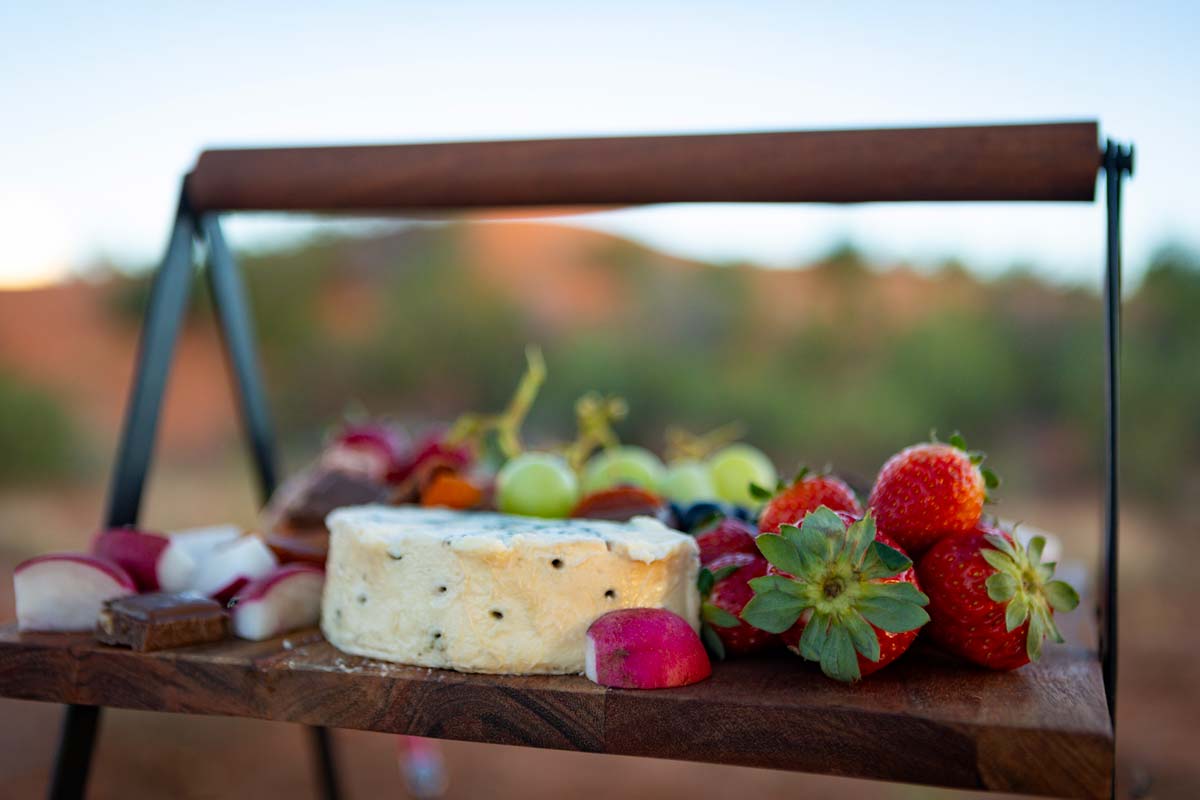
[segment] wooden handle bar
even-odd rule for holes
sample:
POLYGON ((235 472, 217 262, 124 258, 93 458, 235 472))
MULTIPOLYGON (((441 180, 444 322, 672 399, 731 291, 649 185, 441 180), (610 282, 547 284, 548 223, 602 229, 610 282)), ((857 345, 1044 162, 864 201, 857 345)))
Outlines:
POLYGON ((447 143, 432 144, 205 150, 188 179, 188 196, 195 210, 374 212, 429 209, 623 205, 674 202, 811 202, 838 203, 894 201, 1092 201, 1100 159, 1097 122, 1016 125, 447 143))

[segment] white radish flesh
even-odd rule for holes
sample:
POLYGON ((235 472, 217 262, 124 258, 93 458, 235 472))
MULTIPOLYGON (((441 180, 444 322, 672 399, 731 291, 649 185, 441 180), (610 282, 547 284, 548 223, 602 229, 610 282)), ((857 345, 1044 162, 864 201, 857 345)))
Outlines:
POLYGON ((319 619, 324 573, 320 568, 305 564, 287 564, 243 587, 232 603, 232 627, 235 635, 244 639, 261 640, 297 629, 316 625, 319 619))
POLYGON ((192 584, 195 571, 200 562, 204 560, 218 548, 239 538, 243 533, 241 529, 234 525, 217 525, 182 530, 170 533, 167 559, 171 567, 165 570, 160 570, 159 578, 160 588, 168 592, 180 592, 186 590, 192 584))
POLYGON ((65 553, 35 557, 17 566, 13 577, 18 628, 23 631, 88 631, 94 628, 103 603, 109 599, 136 593, 137 587, 127 572, 114 562, 94 555, 78 553, 65 553))
POLYGON ((224 602, 233 597, 245 584, 270 572, 277 566, 277 559, 262 540, 253 536, 245 536, 219 546, 202 559, 190 579, 188 589, 224 602))

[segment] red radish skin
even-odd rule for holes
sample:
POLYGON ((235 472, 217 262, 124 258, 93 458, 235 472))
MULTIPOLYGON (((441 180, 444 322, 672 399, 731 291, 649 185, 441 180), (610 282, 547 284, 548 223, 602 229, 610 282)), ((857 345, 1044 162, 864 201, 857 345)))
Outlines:
POLYGON ((683 686, 703 680, 711 675, 711 665, 706 651, 693 627, 680 616, 666 609, 636 608, 610 612, 601 616, 591 624, 586 635, 585 675, 596 684, 617 688, 654 689, 683 686))
POLYGON ((28 560, 16 566, 13 578, 18 628, 23 631, 87 631, 93 629, 104 600, 137 593, 137 587, 131 576, 115 562, 95 555, 80 553, 63 553, 39 556, 28 560))
POLYGON ((339 434, 337 444, 350 448, 375 451, 384 459, 388 468, 395 467, 409 454, 411 443, 403 430, 394 425, 378 421, 349 425, 339 434))
POLYGON ((191 579, 188 589, 224 602, 235 596, 247 583, 270 573, 278 564, 276 557, 262 540, 254 536, 243 536, 229 543, 219 546, 200 562, 191 579))
POLYGON ((436 460, 445 462, 446 466, 457 472, 466 472, 474 461, 473 450, 466 445, 445 443, 443 432, 432 432, 418 441, 409 455, 394 466, 387 477, 389 483, 400 483, 407 479, 427 461, 436 460))
POLYGON ((289 564, 277 568, 266 575, 246 584, 231 603, 233 632, 237 637, 253 640, 262 640, 300 628, 316 625, 319 620, 321 597, 324 581, 324 570, 308 564, 289 564))
POLYGON ((92 550, 97 555, 117 563, 132 577, 140 592, 152 592, 161 590, 176 591, 183 587, 195 566, 195 561, 188 553, 178 548, 170 548, 171 539, 161 534, 129 528, 115 528, 99 532, 93 543, 92 550))

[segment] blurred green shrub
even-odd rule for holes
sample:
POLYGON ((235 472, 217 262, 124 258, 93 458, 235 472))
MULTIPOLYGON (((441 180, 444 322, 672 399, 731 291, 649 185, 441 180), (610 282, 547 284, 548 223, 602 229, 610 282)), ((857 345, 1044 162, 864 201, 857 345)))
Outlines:
POLYGON ((80 442, 78 432, 69 415, 52 394, 29 384, 6 372, 0 371, 0 477, 0 484, 22 484, 69 476, 79 465, 80 442))
MULTIPOLYGON (((863 254, 850 243, 839 244, 814 267, 821 280, 820 312, 782 325, 764 323, 755 300, 763 276, 744 266, 663 265, 666 257, 630 241, 602 240, 585 256, 587 269, 606 272, 621 301, 605 325, 545 327, 528 313, 536 299, 487 288, 463 243, 463 225, 411 229, 378 237, 318 239, 287 250, 242 256, 275 410, 295 447, 308 448, 351 401, 421 424, 503 404, 521 367, 523 344, 536 341, 545 349, 551 375, 528 423, 530 439, 546 441, 573 435, 573 400, 589 389, 622 394, 633 409, 621 435, 658 449, 668 423, 704 430, 736 418, 746 423, 750 438, 776 456, 785 472, 797 458, 819 467, 828 461, 864 481, 895 448, 926 437, 933 426, 945 434, 960 428, 972 445, 989 449, 1011 484, 1068 489, 1099 478, 1102 452, 1103 325, 1099 297, 1091 290, 1053 286, 1026 269, 986 282, 949 260, 934 275, 915 277, 920 308, 894 320, 892 302, 863 254), (348 284, 371 297, 369 325, 353 337, 332 336, 322 314, 348 284)), ((1200 257, 1175 245, 1158 251, 1142 283, 1126 299, 1124 366, 1126 488, 1151 500, 1168 496, 1176 485, 1167 477, 1200 470, 1200 257)), ((127 315, 145 301, 146 281, 128 281, 112 302, 127 315)))

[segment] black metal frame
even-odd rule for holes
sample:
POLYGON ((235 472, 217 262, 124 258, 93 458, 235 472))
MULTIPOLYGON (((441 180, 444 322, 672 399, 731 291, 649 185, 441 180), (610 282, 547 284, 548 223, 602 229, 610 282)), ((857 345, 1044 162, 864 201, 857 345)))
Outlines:
MULTIPOLYGON (((194 255, 197 241, 207 247, 206 274, 229 366, 236 386, 242 421, 251 449, 263 504, 275 490, 277 477, 273 431, 255 348, 254 330, 242 280, 215 215, 196 216, 189 206, 184 185, 166 253, 153 283, 140 340, 134 383, 123 425, 105 520, 106 528, 136 525, 156 437, 161 404, 178 335, 185 315, 195 270, 194 255)), ((100 713, 100 707, 71 705, 66 709, 49 797, 55 800, 74 800, 84 796, 100 713)), ((321 798, 336 800, 339 795, 336 765, 330 733, 324 728, 311 728, 311 733, 321 798)))
MULTIPOLYGON (((157 430, 161 402, 175 345, 187 306, 194 271, 193 254, 197 239, 207 246, 207 276, 229 364, 235 380, 243 424, 250 446, 264 503, 274 491, 277 475, 273 432, 255 351, 255 338, 241 277, 215 214, 196 215, 188 204, 185 180, 167 250, 153 283, 140 342, 134 385, 124 421, 105 522, 108 528, 136 524, 157 430)), ((1133 172, 1133 149, 1108 140, 1101 163, 1106 176, 1107 247, 1104 290, 1106 366, 1105 485, 1103 585, 1098 610, 1100 624, 1100 657, 1109 712, 1115 729, 1119 499, 1119 388, 1121 269, 1120 213, 1122 181, 1133 172)), ((49 797, 59 800, 83 798, 99 719, 100 707, 71 705, 66 710, 49 797)), ((328 732, 323 728, 312 728, 322 797, 333 800, 338 796, 336 769, 328 732)))

